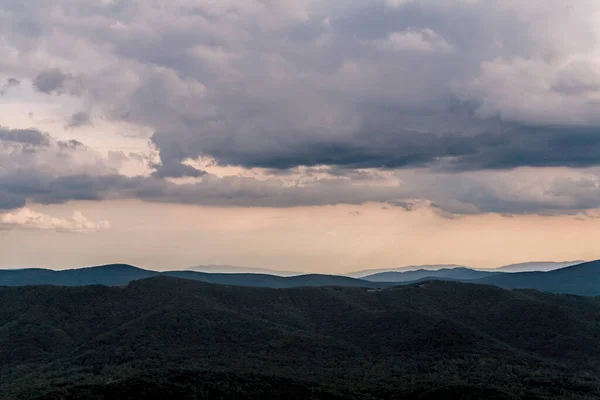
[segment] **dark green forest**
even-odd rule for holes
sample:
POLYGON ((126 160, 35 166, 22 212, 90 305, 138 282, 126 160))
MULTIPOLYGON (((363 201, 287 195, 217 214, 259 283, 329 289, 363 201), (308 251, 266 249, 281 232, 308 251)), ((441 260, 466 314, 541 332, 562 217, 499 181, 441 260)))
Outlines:
POLYGON ((168 277, 153 277, 120 287, 94 286, 66 287, 40 286, 0 288, 0 399, 335 399, 595 399, 600 397, 600 298, 543 293, 531 290, 507 290, 492 286, 436 281, 385 289, 338 287, 276 289, 224 286, 168 277))

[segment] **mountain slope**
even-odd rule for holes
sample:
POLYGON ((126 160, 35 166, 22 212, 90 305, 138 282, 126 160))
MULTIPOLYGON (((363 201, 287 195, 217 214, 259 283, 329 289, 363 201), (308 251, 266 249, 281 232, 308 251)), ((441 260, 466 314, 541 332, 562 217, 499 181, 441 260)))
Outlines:
POLYGON ((198 272, 207 273, 230 274, 260 274, 287 277, 307 274, 303 272, 291 271, 278 270, 262 268, 243 267, 224 265, 207 265, 205 266, 198 266, 189 268, 188 270, 198 272))
POLYGON ((77 286, 97 284, 116 286, 114 285, 123 285, 135 280, 147 278, 159 275, 161 273, 154 271, 144 270, 130 265, 122 264, 112 264, 108 265, 91 267, 58 271, 43 269, 0 270, 0 286, 50 285, 65 286, 77 286))
POLYGON ((496 268, 490 271, 503 272, 536 272, 549 271, 564 268, 575 265, 580 264, 586 261, 578 261, 554 262, 530 262, 507 265, 502 267, 496 268))
POLYGON ((421 280, 425 278, 457 280, 471 280, 501 274, 501 272, 492 272, 482 271, 459 267, 454 268, 434 270, 426 270, 422 269, 413 271, 399 272, 386 272, 365 276, 360 279, 376 282, 405 282, 421 280))
POLYGON ((433 271, 442 269, 463 268, 469 268, 464 266, 452 264, 441 264, 437 265, 414 265, 395 268, 373 269, 364 270, 358 271, 353 271, 344 275, 355 278, 363 278, 363 277, 381 273, 392 272, 404 272, 420 270, 424 270, 433 271))
POLYGON ((54 285, 59 286, 78 286, 98 284, 112 286, 125 285, 132 281, 162 275, 202 281, 210 283, 240 286, 280 288, 285 288, 305 286, 335 286, 366 287, 373 288, 381 286, 380 284, 343 276, 321 275, 314 274, 289 277, 284 277, 262 274, 214 274, 191 271, 172 271, 160 272, 141 269, 130 265, 116 264, 111 265, 59 271, 40 269, 8 270, 0 270, 0 286, 54 285))
POLYGON ((594 296, 600 296, 600 260, 580 264, 573 266, 546 272, 528 272, 504 274, 487 277, 473 281, 474 283, 489 284, 511 289, 522 288, 528 288, 557 293, 594 296))
POLYGON ((281 290, 213 285, 163 276, 134 282, 125 287, 34 287, 0 288, 0 398, 21 399, 85 399, 89 398, 182 399, 216 398, 239 399, 389 399, 568 398, 591 399, 600 397, 600 303, 598 299, 564 296, 528 291, 510 291, 490 286, 440 282, 431 282, 377 291, 360 288, 298 288, 281 290))
POLYGON ((191 271, 170 271, 161 273, 166 276, 188 279, 197 280, 208 283, 241 286, 255 287, 278 288, 333 286, 358 287, 373 288, 381 286, 381 284, 342 276, 313 274, 288 277, 284 277, 262 274, 209 274, 191 271))

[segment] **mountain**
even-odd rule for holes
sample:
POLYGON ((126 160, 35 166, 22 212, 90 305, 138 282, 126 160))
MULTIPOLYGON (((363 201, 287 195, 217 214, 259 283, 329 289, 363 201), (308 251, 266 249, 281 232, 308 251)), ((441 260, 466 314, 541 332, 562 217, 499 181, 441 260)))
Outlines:
POLYGON ((99 284, 113 286, 128 284, 131 281, 159 275, 161 273, 154 271, 144 270, 130 265, 122 264, 112 264, 101 266, 57 271, 45 269, 24 269, 0 270, 0 286, 50 285, 63 286, 77 286, 99 284))
POLYGON ((382 284, 342 276, 322 275, 314 274, 289 277, 284 277, 262 274, 215 274, 190 271, 170 271, 160 272, 141 269, 130 265, 118 264, 59 271, 40 269, 0 270, 0 286, 54 285, 59 286, 78 286, 98 284, 112 286, 118 286, 125 285, 132 281, 162 275, 202 281, 210 283, 239 286, 279 288, 285 288, 305 286, 343 286, 376 288, 382 284))
POLYGON ((382 286, 381 284, 373 282, 342 276, 312 274, 288 277, 284 277, 262 274, 210 274, 191 271, 170 271, 168 272, 163 272, 162 275, 186 279, 198 280, 204 282, 209 283, 239 286, 255 287, 276 288, 311 287, 334 286, 374 288, 382 286))
POLYGON ((197 266, 188 269, 196 272, 210 273, 231 274, 262 274, 278 276, 294 276, 306 274, 302 272, 287 271, 268 269, 260 268, 244 267, 224 265, 208 265, 206 266, 197 266))
POLYGON ((309 399, 366 400, 389 399, 600 399, 600 299, 558 295, 527 290, 511 291, 491 286, 437 281, 380 290, 344 287, 273 289, 215 285, 161 276, 132 282, 125 287, 92 286, 72 287, 38 286, 0 288, 0 398, 29 400, 74 399, 309 399))
POLYGON ((586 261, 578 261, 552 262, 545 261, 539 262, 530 262, 507 265, 502 267, 497 268, 487 271, 508 272, 528 272, 545 271, 549 271, 563 268, 583 263, 586 261))
POLYGON ((361 279, 373 282, 405 282, 421 280, 425 278, 438 279, 461 280, 472 280, 495 275, 502 274, 502 272, 489 272, 460 267, 455 268, 448 268, 436 270, 428 270, 422 269, 413 271, 399 272, 384 272, 362 277, 361 279))
POLYGON ((464 266, 451 264, 441 264, 437 265, 416 265, 400 267, 396 268, 378 269, 371 269, 351 272, 344 275, 351 277, 357 278, 361 278, 372 275, 381 273, 392 272, 406 272, 420 270, 425 270, 434 271, 442 269, 463 268, 469 268, 464 266))
POLYGON ((600 260, 597 260, 546 272, 529 272, 502 274, 486 277, 472 282, 483 284, 490 284, 510 289, 523 288, 530 288, 549 292, 593 296, 600 296, 600 260))

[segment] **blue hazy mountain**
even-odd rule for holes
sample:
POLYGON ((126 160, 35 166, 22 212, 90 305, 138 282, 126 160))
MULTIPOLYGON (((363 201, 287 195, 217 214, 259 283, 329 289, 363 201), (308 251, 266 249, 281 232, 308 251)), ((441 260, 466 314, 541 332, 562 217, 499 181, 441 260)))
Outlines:
POLYGON ((229 274, 264 274, 278 276, 297 276, 306 274, 305 272, 291 271, 280 270, 263 268, 245 267, 226 265, 204 265, 188 268, 191 271, 206 273, 229 274))
POLYGON ((24 269, 0 270, 0 286, 17 286, 40 285, 71 286, 78 286, 98 284, 112 286, 124 285, 132 281, 151 277, 159 275, 159 272, 141 269, 127 264, 111 264, 107 265, 57 271, 45 269, 24 269))
POLYGON ((534 272, 506 273, 487 277, 471 281, 472 283, 496 285, 504 288, 513 289, 527 288, 550 292, 591 296, 600 296, 600 260, 597 260, 555 270, 544 272, 534 272))
POLYGON ((360 287, 371 288, 382 286, 380 284, 373 282, 343 276, 314 274, 285 277, 263 274, 212 274, 190 271, 171 271, 161 273, 164 275, 173 277, 196 280, 208 283, 241 286, 256 287, 279 288, 328 286, 360 287))
POLYGON ((456 280, 471 280, 478 279, 503 273, 501 272, 491 272, 471 269, 463 267, 457 267, 455 268, 445 268, 437 270, 431 270, 421 269, 413 271, 399 272, 384 272, 362 277, 361 279, 376 282, 405 282, 421 280, 425 278, 456 280))
POLYGON ((121 286, 133 281, 162 275, 225 285, 273 288, 279 288, 337 286, 375 288, 384 288, 423 280, 441 280, 458 281, 499 286, 508 289, 527 288, 551 292, 593 296, 600 295, 600 261, 595 261, 546 272, 499 273, 493 271, 481 271, 464 268, 452 268, 433 271, 427 270, 385 273, 361 279, 344 276, 314 274, 285 277, 266 274, 219 274, 190 271, 170 271, 162 272, 146 270, 125 264, 117 264, 60 271, 39 269, 0 270, 0 286, 27 286, 36 285, 77 286, 96 285, 121 286))
POLYGON ((362 278, 367 276, 371 276, 377 274, 391 272, 407 272, 412 271, 423 270, 434 271, 442 269, 463 268, 470 268, 465 266, 452 264, 434 264, 430 265, 413 265, 394 268, 372 269, 363 270, 346 273, 345 276, 357 278, 362 278))
POLYGON ((448 264, 416 265, 405 266, 396 268, 370 269, 351 272, 344 275, 356 278, 362 278, 378 274, 390 272, 407 272, 423 270, 433 271, 460 268, 488 272, 521 272, 544 271, 548 271, 567 267, 585 262, 581 260, 575 261, 564 261, 560 262, 548 261, 541 261, 527 262, 507 265, 497 268, 489 268, 491 269, 469 267, 464 265, 448 264))
POLYGON ((162 272, 146 270, 125 264, 113 264, 101 266, 58 271, 43 269, 0 270, 0 286, 20 286, 43 285, 66 286, 102 285, 113 286, 125 285, 132 281, 161 275, 195 280, 210 283, 239 286, 278 288, 286 288, 306 286, 338 286, 371 288, 381 286, 376 283, 343 276, 313 274, 290 277, 283 277, 265 274, 222 274, 204 273, 192 271, 168 271, 162 272))
POLYGON ((580 260, 576 261, 567 261, 559 262, 547 261, 527 262, 507 265, 505 266, 493 269, 493 271, 504 272, 528 272, 545 271, 549 271, 563 268, 583 263, 586 261, 580 260))

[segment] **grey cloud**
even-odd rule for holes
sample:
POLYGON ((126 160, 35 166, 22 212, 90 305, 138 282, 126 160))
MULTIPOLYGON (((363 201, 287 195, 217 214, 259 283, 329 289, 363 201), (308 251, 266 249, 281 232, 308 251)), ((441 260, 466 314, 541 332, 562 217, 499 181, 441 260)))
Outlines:
POLYGON ((44 146, 49 144, 50 138, 48 135, 41 132, 35 129, 19 129, 13 130, 0 126, 0 141, 10 142, 23 144, 35 146, 44 146))
POLYGON ((6 82, 2 88, 0 88, 0 96, 4 95, 10 88, 17 87, 20 85, 20 81, 15 78, 8 78, 6 82))
MULTIPOLYGON (((161 157, 174 164, 187 158, 194 158, 198 155, 213 156, 220 164, 279 169, 324 165, 342 167, 346 169, 361 168, 430 168, 449 171, 509 169, 526 166, 535 167, 564 167, 581 168, 600 165, 600 127, 579 127, 533 126, 495 121, 481 127, 478 132, 467 132, 479 123, 464 124, 465 132, 454 132, 449 125, 456 116, 448 112, 444 119, 449 122, 448 126, 435 127, 442 132, 420 132, 416 130, 403 130, 395 127, 395 121, 382 118, 364 126, 354 134, 334 139, 306 139, 300 135, 274 143, 269 139, 261 140, 260 136, 251 136, 242 146, 222 146, 220 138, 191 141, 182 140, 188 145, 179 147, 180 153, 161 151, 161 157)), ((157 132, 152 139, 159 149, 166 149, 169 144, 178 145, 182 136, 157 132)), ((244 137, 237 137, 240 143, 244 142, 244 137)))
POLYGON ((206 172, 202 170, 197 169, 191 166, 183 164, 179 162, 170 162, 167 164, 150 164, 156 170, 151 174, 155 177, 160 178, 177 178, 188 177, 197 178, 202 176, 206 174, 206 172))
MULTIPOLYGON (((60 142, 49 139, 49 143, 36 152, 20 158, 20 165, 2 157, 0 165, 0 209, 7 210, 21 207, 28 203, 58 204, 70 201, 97 201, 115 199, 138 199, 146 201, 215 206, 289 207, 380 202, 413 210, 424 204, 439 210, 441 215, 450 216, 481 213, 534 214, 579 213, 589 208, 600 207, 600 198, 597 194, 600 178, 587 171, 568 179, 552 179, 544 181, 534 172, 477 172, 434 173, 430 171, 406 171, 396 170, 392 176, 384 171, 372 170, 350 171, 345 175, 341 169, 328 168, 312 171, 308 169, 305 176, 300 170, 295 172, 302 179, 295 185, 287 177, 260 179, 237 176, 219 177, 206 173, 195 183, 177 184, 156 175, 130 177, 121 175, 106 165, 116 160, 122 162, 126 157, 125 153, 114 154, 109 158, 92 160, 95 156, 88 147, 77 141, 60 142), (542 182, 543 190, 535 189, 542 182), (514 185, 513 176, 520 185, 514 185), (70 158, 71 152, 79 155, 70 158)), ((19 151, 19 147, 11 149, 12 154, 19 151)))
POLYGON ((47 94, 58 93, 60 94, 63 90, 67 81, 73 78, 71 74, 64 72, 57 68, 45 70, 39 73, 33 82, 34 87, 39 91, 47 94))
POLYGON ((89 113, 82 111, 81 111, 74 114, 69 118, 67 127, 71 128, 82 127, 80 126, 90 125, 91 123, 91 117, 89 113))
MULTIPOLYGON (((287 206, 378 201, 407 205, 421 198, 446 211, 461 214, 483 212, 517 213, 575 209, 592 202, 565 201, 551 192, 524 200, 515 195, 507 197, 471 176, 469 171, 508 170, 525 166, 586 168, 600 164, 599 106, 595 96, 599 81, 594 63, 597 35, 584 17, 598 10, 598 1, 580 0, 575 6, 565 0, 557 0, 557 8, 535 3, 525 7, 517 0, 493 0, 480 2, 420 0, 392 8, 387 1, 328 0, 323 2, 292 0, 283 5, 258 1, 189 3, 158 1, 159 8, 140 2, 59 1, 52 7, 69 9, 69 13, 49 12, 48 2, 40 2, 36 14, 7 0, 0 0, 7 12, 0 26, 13 28, 6 32, 6 44, 13 50, 2 64, 9 76, 20 69, 41 93, 67 92, 74 75, 59 69, 38 72, 40 47, 50 54, 47 65, 58 65, 74 74, 84 89, 83 108, 97 109, 109 118, 151 128, 160 159, 151 177, 129 178, 119 176, 97 160, 75 176, 65 167, 36 183, 42 192, 30 196, 48 202, 71 198, 131 198, 199 204, 287 206), (291 187, 274 178, 266 183, 242 178, 217 178, 184 163, 199 156, 211 156, 218 164, 269 168, 277 179, 299 166, 328 166, 330 178, 310 185, 291 187), (410 31, 436 33, 453 51, 414 52, 399 47, 392 51, 380 44, 394 34, 410 31), (398 170, 420 169, 437 177, 389 187, 376 187, 377 176, 355 170, 367 168, 398 170), (197 184, 175 185, 163 178, 201 177, 197 184), (64 39, 77 37, 72 50, 63 52, 64 39), (16 29, 14 21, 27 21, 32 29, 16 29), (374 184, 368 188, 351 186, 360 180, 374 184), (571 64, 566 62, 576 56, 586 60, 571 64), (70 14, 71 20, 55 17, 70 14), (455 187, 441 185, 450 180, 455 187), (434 174, 448 173, 443 179, 434 174)), ((54 144, 65 152, 85 151, 79 147, 54 144)), ((24 167, 38 167, 37 161, 28 160, 24 167)), ((56 162, 49 154, 43 165, 56 162)))
POLYGON ((206 174, 206 172, 185 164, 183 164, 186 152, 182 147, 177 144, 174 144, 167 148, 163 148, 160 154, 160 162, 156 163, 150 163, 150 166, 155 169, 152 176, 159 178, 172 178, 191 177, 195 178, 200 177, 206 174))

